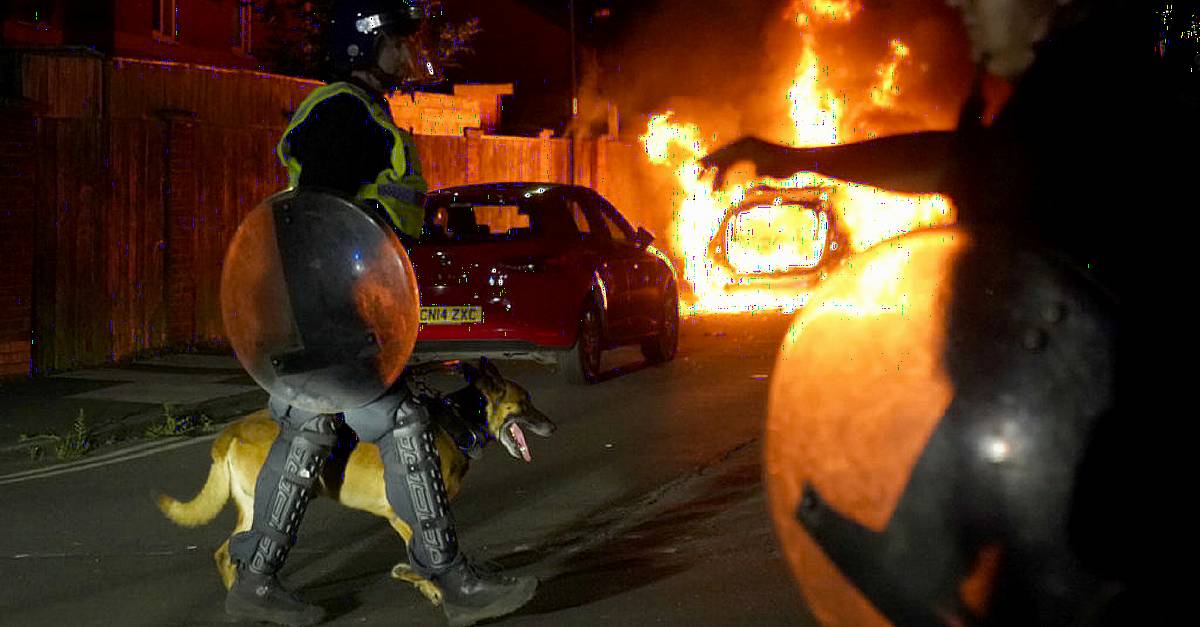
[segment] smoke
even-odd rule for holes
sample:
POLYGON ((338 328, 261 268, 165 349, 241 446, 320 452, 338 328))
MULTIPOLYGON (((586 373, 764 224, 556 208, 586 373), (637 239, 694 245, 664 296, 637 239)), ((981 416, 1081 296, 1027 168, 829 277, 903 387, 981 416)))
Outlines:
MULTIPOLYGON (((622 137, 630 138, 643 131, 650 115, 673 109, 680 119, 694 122, 722 142, 747 133, 780 140, 781 129, 790 124, 786 87, 793 81, 804 31, 794 22, 794 1, 809 5, 813 0, 662 0, 642 9, 641 15, 616 45, 584 65, 581 83, 581 115, 587 123, 603 123, 609 101, 617 106, 624 117, 622 137)), ((903 88, 893 112, 878 112, 877 118, 894 118, 874 125, 899 132, 952 124, 970 81, 971 67, 965 36, 957 13, 940 0, 856 0, 861 9, 850 21, 817 21, 808 29, 824 67, 823 83, 833 87, 855 112, 868 110, 855 105, 866 98, 878 64, 888 61, 893 39, 903 40, 913 54, 897 71, 903 88)), ((855 120, 851 125, 872 126, 871 119, 855 120)))
POLYGON ((589 101, 612 101, 625 116, 624 132, 635 135, 643 131, 649 115, 671 109, 690 119, 727 122, 729 118, 740 119, 739 104, 761 89, 759 82, 764 61, 763 34, 769 22, 779 20, 778 0, 755 1, 717 0, 661 0, 638 9, 638 16, 617 43, 584 69, 581 95, 582 113, 593 112, 589 101))

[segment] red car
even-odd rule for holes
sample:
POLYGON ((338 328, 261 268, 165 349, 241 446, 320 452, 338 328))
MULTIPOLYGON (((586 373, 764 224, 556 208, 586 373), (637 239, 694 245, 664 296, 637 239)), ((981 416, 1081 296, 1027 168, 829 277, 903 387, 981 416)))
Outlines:
POLYGON ((430 193, 426 202, 426 221, 421 240, 409 250, 420 289, 422 325, 417 338, 416 359, 479 357, 522 358, 559 365, 569 381, 588 384, 598 379, 602 350, 628 344, 639 345, 648 363, 672 360, 678 347, 679 305, 675 274, 667 258, 651 245, 652 235, 644 229, 633 229, 614 207, 596 192, 586 187, 541 183, 496 183, 449 188, 430 193))

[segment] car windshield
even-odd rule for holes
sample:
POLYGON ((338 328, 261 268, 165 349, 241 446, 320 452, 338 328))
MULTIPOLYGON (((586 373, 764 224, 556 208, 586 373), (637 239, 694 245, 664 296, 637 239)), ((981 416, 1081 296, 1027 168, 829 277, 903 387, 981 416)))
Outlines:
POLYGON ((541 239, 568 240, 573 237, 580 237, 580 232, 572 216, 565 197, 543 190, 515 195, 491 195, 462 198, 454 193, 439 193, 430 197, 425 206, 425 225, 421 232, 421 242, 428 244, 476 244, 541 239))
POLYGON ((425 224, 422 235, 422 241, 442 243, 458 243, 519 240, 532 238, 541 232, 541 221, 535 218, 539 212, 529 205, 511 204, 446 203, 427 207, 425 224))

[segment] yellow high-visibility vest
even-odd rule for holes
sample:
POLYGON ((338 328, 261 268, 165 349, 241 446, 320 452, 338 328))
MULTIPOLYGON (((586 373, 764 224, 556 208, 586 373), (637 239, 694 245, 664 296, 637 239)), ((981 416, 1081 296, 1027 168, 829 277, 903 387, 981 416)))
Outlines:
POLYGON ((290 188, 295 188, 299 182, 303 165, 292 155, 289 138, 292 132, 302 124, 315 107, 326 99, 344 94, 352 95, 367 107, 374 121, 390 133, 394 139, 390 159, 391 167, 380 172, 374 181, 360 187, 356 194, 359 199, 378 201, 400 231, 415 238, 420 235, 424 219, 424 211, 421 200, 428 187, 422 175, 420 162, 412 135, 396 126, 388 109, 380 105, 362 88, 347 82, 336 82, 314 90, 302 103, 294 115, 277 148, 277 155, 287 170, 290 188))

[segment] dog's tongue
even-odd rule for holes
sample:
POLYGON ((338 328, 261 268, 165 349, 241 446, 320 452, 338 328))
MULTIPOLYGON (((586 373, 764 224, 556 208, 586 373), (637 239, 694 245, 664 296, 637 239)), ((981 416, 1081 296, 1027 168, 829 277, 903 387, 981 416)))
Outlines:
POLYGON ((531 462, 531 457, 525 437, 520 427, 514 422, 510 424, 510 434, 515 441, 522 456, 525 462, 531 462))

